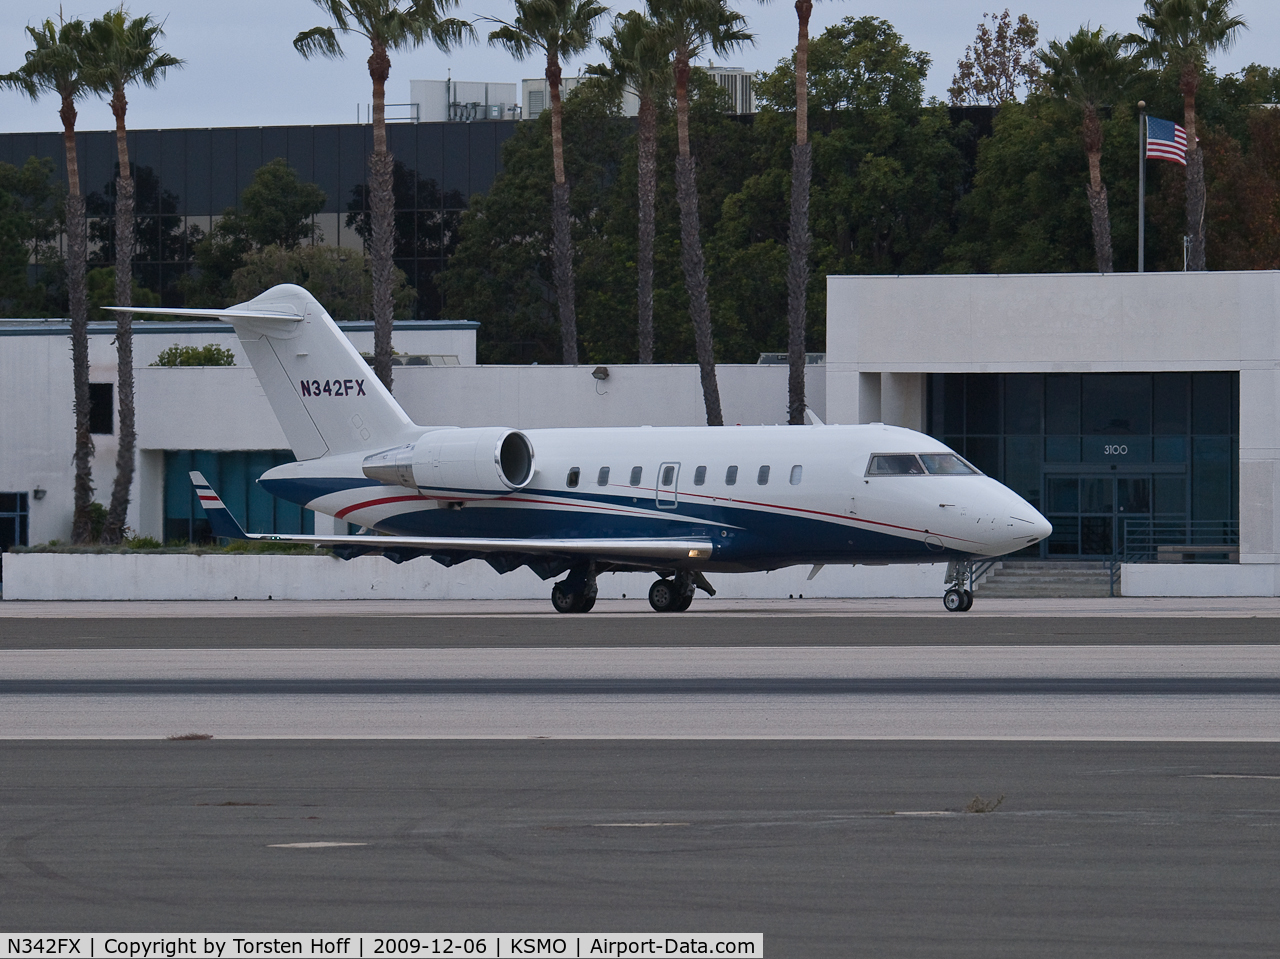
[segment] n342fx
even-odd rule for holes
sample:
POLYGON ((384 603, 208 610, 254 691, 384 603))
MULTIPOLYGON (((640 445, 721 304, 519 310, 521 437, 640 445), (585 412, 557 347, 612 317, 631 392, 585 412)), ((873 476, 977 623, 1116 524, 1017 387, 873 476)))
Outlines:
POLYGON ((705 574, 769 570, 798 565, 948 562, 944 601, 947 610, 966 611, 973 602, 966 580, 974 562, 1020 550, 1049 536, 1051 525, 1034 507, 930 436, 889 425, 809 426, 567 429, 435 428, 415 426, 319 303, 298 285, 280 285, 243 304, 223 310, 131 308, 135 311, 223 318, 232 324, 298 461, 272 468, 258 480, 273 495, 374 531, 377 535, 247 535, 200 474, 191 476, 216 536, 326 545, 345 559, 375 551, 397 562, 425 555, 446 566, 481 558, 501 574, 526 565, 544 579, 555 579, 551 602, 561 613, 586 612, 595 604, 597 574, 621 570, 656 572, 648 600, 657 611, 685 611, 697 588, 715 594, 705 574))

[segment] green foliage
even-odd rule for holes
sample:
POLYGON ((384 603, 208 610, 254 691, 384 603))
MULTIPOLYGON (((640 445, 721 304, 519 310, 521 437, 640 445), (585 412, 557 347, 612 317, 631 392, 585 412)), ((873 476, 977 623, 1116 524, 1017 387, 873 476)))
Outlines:
POLYGON ((163 544, 156 538, 149 536, 129 536, 124 539, 123 545, 126 549, 135 550, 156 550, 163 549, 163 544))
MULTIPOLYGON (((115 267, 111 266, 91 269, 85 274, 89 305, 89 320, 96 322, 116 322, 116 313, 101 308, 115 304, 115 267)), ((132 305, 142 307, 157 307, 161 305, 161 300, 158 294, 140 285, 136 277, 132 279, 132 305)))
MULTIPOLYGON (((289 250, 273 245, 246 253, 232 277, 233 298, 239 302, 248 300, 277 284, 292 283, 304 287, 338 320, 372 320, 372 281, 369 259, 357 251, 326 246, 307 246, 289 250)), ((405 273, 396 267, 393 271, 393 297, 396 319, 405 319, 411 316, 417 292, 407 285, 405 273)))
MULTIPOLYGON (((923 97, 923 84, 932 60, 927 53, 912 50, 887 20, 871 16, 845 18, 810 42, 808 65, 809 110, 812 124, 818 111, 826 118, 826 126, 829 131, 841 111, 887 108, 894 111, 910 110, 919 106, 923 97)), ((760 77, 755 89, 758 102, 775 110, 791 112, 796 109, 794 54, 760 77)))
POLYGON ((57 300, 62 272, 61 260, 55 243, 60 227, 62 189, 52 179, 53 163, 31 157, 21 168, 0 162, 0 316, 17 317, 42 317, 61 309, 57 300))
POLYGON ((218 225, 223 235, 241 235, 258 250, 273 244, 291 251, 305 240, 316 238, 317 228, 312 218, 324 208, 326 194, 318 186, 301 180, 295 170, 282 158, 276 158, 256 171, 252 181, 240 195, 240 212, 229 212, 218 225))
POLYGON ((207 344, 203 346, 184 346, 176 344, 163 350, 150 366, 163 367, 194 366, 222 366, 227 367, 235 365, 235 353, 216 344, 207 344))
POLYGON ((106 506, 95 501, 89 504, 88 509, 90 524, 90 542, 97 543, 101 538, 107 520, 108 512, 106 506))
POLYGON ((187 306, 224 307, 238 300, 233 278, 237 270, 248 266, 248 255, 271 247, 288 252, 296 251, 304 240, 322 239, 312 219, 324 206, 327 196, 318 186, 301 180, 284 159, 276 158, 256 171, 252 181, 241 194, 239 210, 228 208, 209 234, 194 245, 195 271, 184 277, 180 284, 187 306))

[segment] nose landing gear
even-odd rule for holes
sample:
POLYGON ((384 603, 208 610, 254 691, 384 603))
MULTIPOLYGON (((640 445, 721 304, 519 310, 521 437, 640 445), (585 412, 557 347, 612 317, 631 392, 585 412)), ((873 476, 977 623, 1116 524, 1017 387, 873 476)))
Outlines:
POLYGON ((944 594, 943 600, 944 608, 950 612, 967 612, 973 606, 973 593, 966 585, 973 564, 967 560, 951 562, 948 567, 946 579, 948 587, 944 594))

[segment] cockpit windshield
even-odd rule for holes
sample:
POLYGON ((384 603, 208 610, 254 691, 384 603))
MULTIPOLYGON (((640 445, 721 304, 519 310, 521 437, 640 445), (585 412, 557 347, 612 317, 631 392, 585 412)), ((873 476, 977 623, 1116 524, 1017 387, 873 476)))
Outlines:
POLYGON ((866 475, 871 476, 906 475, 972 475, 980 472, 954 453, 924 453, 920 454, 900 453, 871 455, 866 475))
POLYGON ((920 456, 929 474, 945 474, 952 475, 975 474, 979 471, 958 456, 952 453, 924 453, 920 456))

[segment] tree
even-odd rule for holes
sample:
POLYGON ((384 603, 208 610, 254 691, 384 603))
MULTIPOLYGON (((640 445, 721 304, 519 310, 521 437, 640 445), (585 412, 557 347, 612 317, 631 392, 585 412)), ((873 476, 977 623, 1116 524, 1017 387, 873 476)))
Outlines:
POLYGON ((728 8, 723 0, 649 0, 650 16, 658 26, 663 45, 673 50, 678 150, 676 165, 676 183, 681 222, 681 257, 687 285, 708 425, 724 425, 717 381, 705 265, 700 235, 695 163, 690 147, 689 128, 689 78, 692 60, 708 49, 722 56, 754 39, 745 29, 745 18, 728 8))
POLYGON ((1007 7, 1002 14, 984 13, 974 44, 966 47, 965 55, 958 63, 949 94, 953 105, 988 103, 994 105, 1017 100, 1019 87, 1035 88, 1039 77, 1038 61, 1032 54, 1038 40, 1038 24, 1025 14, 1019 15, 1015 24, 1007 7), (995 28, 994 33, 986 22, 988 18, 995 28))
POLYGON ((637 291, 639 363, 652 364, 654 351, 653 305, 657 132, 658 97, 667 94, 671 84, 671 55, 654 23, 638 11, 629 11, 615 18, 612 36, 601 39, 601 46, 609 59, 609 63, 589 67, 586 72, 604 81, 611 93, 620 98, 626 90, 634 90, 638 98, 638 224, 637 291))
POLYGON ((1098 272, 1113 272, 1110 217, 1106 188, 1101 175, 1103 132, 1098 112, 1100 106, 1116 102, 1133 79, 1137 69, 1137 63, 1122 52, 1123 38, 1118 34, 1104 35, 1102 26, 1093 30, 1082 27, 1065 42, 1052 41, 1047 51, 1039 51, 1037 55, 1045 70, 1044 85, 1048 91, 1079 109, 1083 115, 1083 141, 1089 164, 1090 182, 1086 188, 1092 218, 1095 253, 1098 272))
POLYGON ((305 241, 318 238, 319 232, 313 217, 324 208, 327 196, 319 186, 302 180, 284 158, 276 158, 255 171, 252 181, 240 195, 240 209, 228 208, 209 234, 194 244, 195 272, 186 276, 180 284, 188 305, 222 307, 237 301, 231 279, 250 252, 274 245, 292 251, 305 241))
POLYGON ((493 18, 485 18, 501 26, 489 34, 489 44, 504 46, 517 60, 523 60, 539 49, 545 54, 545 78, 548 85, 552 113, 553 189, 552 217, 554 266, 553 271, 561 325, 563 363, 577 365, 578 352, 572 241, 570 233, 569 186, 566 178, 562 130, 563 110, 561 95, 562 59, 583 53, 593 41, 596 20, 608 10, 594 0, 515 0, 516 16, 510 23, 493 18))
MULTIPOLYGON (((126 120, 127 104, 126 88, 137 83, 153 89, 171 68, 179 68, 184 61, 160 51, 157 44, 164 35, 162 25, 146 15, 130 19, 123 5, 90 24, 85 63, 88 80, 98 94, 108 95, 116 124, 117 169, 115 219, 116 240, 115 285, 115 306, 132 306, 132 261, 134 242, 134 184, 128 155, 126 120)), ((119 421, 116 474, 101 541, 112 546, 123 541, 135 465, 136 438, 131 313, 116 312, 116 335, 119 421)))
POLYGON ((1245 18, 1229 14, 1235 0, 1145 0, 1145 12, 1137 18, 1141 33, 1130 34, 1125 40, 1141 59, 1176 75, 1183 100, 1186 137, 1186 232, 1191 241, 1188 262, 1189 270, 1206 269, 1205 232, 1205 206, 1206 200, 1204 160, 1196 135, 1196 96, 1208 59, 1212 54, 1229 49, 1241 29, 1247 28, 1245 18))
POLYGON ((392 344, 395 226, 394 222, 393 159, 387 148, 385 120, 385 85, 391 69, 390 51, 411 50, 430 38, 443 52, 475 34, 471 25, 460 19, 443 17, 444 11, 456 5, 457 0, 314 0, 334 22, 334 27, 315 27, 297 34, 293 46, 305 59, 318 55, 333 58, 344 56, 336 33, 353 34, 368 40, 372 52, 367 62, 372 84, 374 142, 370 165, 372 296, 375 339, 374 372, 389 390, 392 386, 392 344))
MULTIPOLYGON (((290 283, 302 286, 312 293, 331 315, 342 320, 369 321, 372 317, 370 305, 371 301, 372 279, 369 258, 355 251, 328 246, 305 246, 289 249, 273 244, 248 253, 232 278, 234 297, 237 302, 247 301, 277 284, 290 283)), ((407 285, 404 272, 397 268, 393 272, 393 305, 396 318, 405 319, 411 315, 416 292, 407 285)))
POLYGON ((0 78, 2 84, 25 93, 34 100, 47 92, 59 96, 68 182, 65 216, 67 243, 66 265, 71 327, 75 420, 73 544, 92 541, 91 505, 94 491, 91 466, 94 449, 89 420, 89 375, 86 282, 86 240, 84 199, 81 189, 75 137, 76 102, 91 91, 82 60, 87 46, 87 28, 83 20, 62 20, 56 25, 51 19, 38 26, 26 27, 33 44, 21 68, 0 78))

